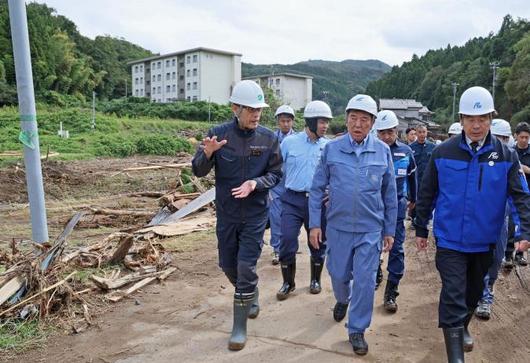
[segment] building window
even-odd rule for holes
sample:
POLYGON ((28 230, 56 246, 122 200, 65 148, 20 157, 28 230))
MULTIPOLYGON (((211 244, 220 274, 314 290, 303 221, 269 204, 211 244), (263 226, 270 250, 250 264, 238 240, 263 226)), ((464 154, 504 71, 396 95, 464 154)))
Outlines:
POLYGON ((166 67, 169 67, 170 65, 170 60, 166 60, 166 67))
POLYGON ((196 90, 197 88, 197 82, 193 82, 193 89, 196 90))
POLYGON ((191 97, 189 95, 187 98, 187 101, 191 101, 191 97))
POLYGON ((155 82, 156 81, 156 77, 154 74, 152 77, 152 81, 155 82))
POLYGON ((138 84, 139 79, 137 78, 135 78, 135 84, 138 84))
POLYGON ((278 89, 277 88, 275 94, 276 92, 276 96, 280 96, 280 90, 278 89))
POLYGON ((186 58, 186 63, 189 64, 190 64, 191 60, 191 56, 188 55, 186 58))
POLYGON ((170 93, 169 92, 171 91, 171 87, 172 86, 168 85, 166 87, 166 92, 170 93))
POLYGON ((193 76, 197 76, 197 68, 194 68, 193 71, 193 76))
POLYGON ((138 71, 138 66, 135 66, 134 69, 134 73, 137 73, 138 71))
POLYGON ((140 95, 143 96, 144 94, 144 90, 142 89, 140 89, 140 95))
POLYGON ((172 72, 172 79, 176 79, 176 72, 172 72))
POLYGON ((152 93, 155 94, 156 92, 156 87, 152 87, 152 93))
POLYGON ((151 64, 151 68, 154 69, 155 67, 155 62, 152 62, 151 64))
POLYGON ((184 88, 181 88, 180 91, 181 94, 185 93, 184 92, 184 88))
POLYGON ((175 66, 176 64, 176 60, 174 59, 172 59, 172 66, 175 66))
POLYGON ((274 83, 274 81, 271 77, 271 79, 269 79, 269 86, 272 87, 274 83))
POLYGON ((193 101, 197 101, 197 96, 193 96, 193 100, 192 98, 193 101))
POLYGON ((176 85, 172 85, 172 92, 176 92, 176 85))
POLYGON ((280 80, 278 77, 276 80, 276 86, 279 86, 280 84, 280 80))
POLYGON ((166 80, 170 80, 170 73, 168 73, 170 72, 166 73, 166 80))
POLYGON ((187 77, 190 77, 191 73, 192 72, 188 69, 186 73, 187 77))
POLYGON ((139 91, 137 88, 135 91, 135 96, 139 96, 139 91))
POLYGON ((161 61, 158 61, 157 64, 157 69, 160 69, 161 67, 161 61))
POLYGON ((140 77, 140 83, 143 83, 144 80, 143 77, 140 77))
POLYGON ((160 81, 161 81, 161 74, 158 74, 157 76, 157 80, 160 81))
POLYGON ((143 65, 140 65, 140 71, 143 71, 143 65))
POLYGON ((158 86, 157 91, 158 94, 161 94, 161 86, 158 86))
POLYGON ((180 67, 184 67, 184 62, 180 62, 179 65, 180 67))
POLYGON ((186 87, 188 91, 189 90, 191 89, 191 84, 189 83, 188 82, 186 87))
POLYGON ((193 63, 197 63, 198 57, 197 55, 193 55, 193 63))
POLYGON ((179 80, 184 80, 184 75, 180 75, 179 78, 179 80))

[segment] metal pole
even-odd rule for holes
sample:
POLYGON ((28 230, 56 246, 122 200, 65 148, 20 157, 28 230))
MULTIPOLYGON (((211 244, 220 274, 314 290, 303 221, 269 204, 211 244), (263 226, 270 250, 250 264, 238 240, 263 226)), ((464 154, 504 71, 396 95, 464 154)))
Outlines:
POLYGON ((493 70, 492 87, 492 96, 494 103, 495 101, 495 96, 496 78, 496 69, 499 67, 500 63, 498 62, 491 62, 490 65, 491 66, 493 70))
POLYGON ((9 0, 8 3, 15 67, 19 109, 21 121, 21 132, 18 139, 24 144, 24 162, 26 169, 26 179, 30 210, 33 242, 42 243, 47 242, 49 238, 48 232, 40 154, 37 121, 32 74, 32 70, 25 2, 21 0, 9 0))
POLYGON ((457 87, 459 84, 455 82, 452 82, 451 84, 452 86, 453 94, 453 98, 452 115, 452 121, 455 122, 455 116, 456 98, 456 93, 457 87))
POLYGON ((94 130, 96 126, 95 117, 95 98, 96 94, 95 91, 93 91, 92 96, 92 129, 94 130))
POLYGON ((208 97, 208 122, 212 121, 211 120, 211 111, 210 104, 211 100, 210 102, 210 97, 208 97))

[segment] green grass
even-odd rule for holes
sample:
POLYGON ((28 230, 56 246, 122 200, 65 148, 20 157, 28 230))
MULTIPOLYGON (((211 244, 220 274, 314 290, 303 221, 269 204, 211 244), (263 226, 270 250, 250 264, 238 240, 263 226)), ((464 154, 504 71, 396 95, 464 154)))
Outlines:
POLYGON ((49 328, 44 328, 40 325, 38 320, 26 321, 12 320, 8 320, 0 323, 0 352, 6 353, 7 352, 19 352, 26 349, 33 348, 40 345, 45 341, 46 337, 50 332, 49 328))
MULTIPOLYGON (((97 113, 96 118, 96 129, 91 128, 91 110, 82 108, 56 108, 49 106, 41 106, 37 111, 40 149, 42 155, 49 149, 52 153, 57 151, 60 155, 54 159, 65 160, 75 160, 99 157, 125 157, 133 155, 173 155, 181 151, 193 152, 194 147, 183 135, 201 137, 213 124, 199 121, 167 120, 143 118, 135 118, 119 117, 97 113), (70 139, 60 138, 57 133, 61 121, 64 129, 70 132, 70 139)), ((18 110, 13 107, 5 107, 0 109, 0 153, 6 151, 22 151, 23 145, 18 139, 20 128, 18 110)), ((0 157, 0 166, 11 164, 21 159, 20 157, 0 157)))

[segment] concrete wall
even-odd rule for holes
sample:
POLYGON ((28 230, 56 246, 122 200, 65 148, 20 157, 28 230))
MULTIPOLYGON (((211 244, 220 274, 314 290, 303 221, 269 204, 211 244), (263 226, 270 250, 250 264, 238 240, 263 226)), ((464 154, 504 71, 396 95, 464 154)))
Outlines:
POLYGON ((241 78, 241 61, 239 56, 224 55, 220 54, 201 51, 200 56, 201 67, 200 80, 200 100, 209 101, 220 104, 228 104, 232 88, 241 78))

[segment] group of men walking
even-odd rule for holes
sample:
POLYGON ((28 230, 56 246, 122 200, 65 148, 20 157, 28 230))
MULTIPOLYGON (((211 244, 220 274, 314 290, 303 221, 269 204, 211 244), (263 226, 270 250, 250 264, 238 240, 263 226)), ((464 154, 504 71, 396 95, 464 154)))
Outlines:
POLYGON ((321 293, 321 274, 325 262, 336 301, 332 317, 339 322, 348 315, 347 327, 349 340, 355 353, 363 356, 369 351, 364 332, 370 325, 381 253, 390 251, 383 305, 388 312, 396 312, 399 283, 404 273, 405 218, 408 209, 414 217, 418 249, 426 249, 429 223, 434 213, 433 233, 436 244, 436 265, 442 280, 439 314, 440 326, 443 330, 449 362, 463 362, 463 351, 473 345, 467 328, 475 309, 497 276, 487 271, 493 264, 493 254, 504 229, 507 210, 513 214, 518 238, 513 247, 521 251, 527 248, 530 230, 530 194, 517 154, 489 132, 494 112, 493 101, 487 90, 476 86, 464 92, 460 101, 460 120, 464 130, 437 147, 426 140, 427 130, 421 127, 415 129, 417 139, 409 146, 398 140, 397 128, 399 121, 392 111, 378 111, 376 102, 369 96, 360 94, 350 99, 345 110, 347 133, 332 140, 324 137, 333 116, 330 107, 322 101, 312 101, 304 109, 305 129, 293 134, 294 110, 285 104, 275 112, 280 128, 275 132, 259 125, 262 108, 267 107, 261 87, 253 81, 242 81, 234 87, 230 100, 234 116, 232 120, 211 129, 192 160, 193 172, 202 177, 215 167, 216 186, 217 234, 220 266, 235 289, 232 333, 228 345, 232 351, 245 347, 247 320, 259 315, 257 263, 261 253, 265 227, 270 224, 274 264, 280 263, 283 282, 276 295, 278 300, 286 300, 295 289, 296 261, 300 228, 305 226, 310 254, 310 293, 321 293))

